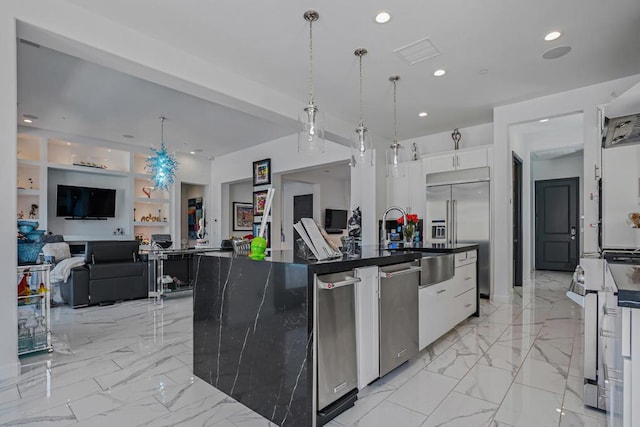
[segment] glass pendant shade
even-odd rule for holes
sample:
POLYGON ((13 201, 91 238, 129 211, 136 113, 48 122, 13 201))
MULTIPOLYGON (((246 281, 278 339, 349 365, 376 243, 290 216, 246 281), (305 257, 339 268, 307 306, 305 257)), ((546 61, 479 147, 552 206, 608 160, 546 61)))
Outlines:
POLYGON ((313 23, 319 19, 319 15, 317 11, 313 10, 307 10, 303 16, 305 21, 309 22, 309 100, 308 104, 298 116, 299 127, 298 132, 298 152, 305 154, 320 154, 324 152, 325 141, 324 140, 324 124, 323 115, 314 103, 313 84, 313 23))
POLYGON ((403 146, 396 142, 393 142, 387 151, 387 176, 393 178, 404 177, 406 173, 405 169, 407 160, 407 150, 403 146))
POLYGON ((368 129, 362 124, 356 128, 352 134, 351 149, 351 167, 367 167, 373 165, 373 150, 372 137, 368 133, 368 129))
POLYGON ((323 115, 314 104, 309 104, 298 117, 299 126, 298 139, 298 152, 305 154, 320 154, 324 152, 325 145, 324 134, 324 124, 323 115))

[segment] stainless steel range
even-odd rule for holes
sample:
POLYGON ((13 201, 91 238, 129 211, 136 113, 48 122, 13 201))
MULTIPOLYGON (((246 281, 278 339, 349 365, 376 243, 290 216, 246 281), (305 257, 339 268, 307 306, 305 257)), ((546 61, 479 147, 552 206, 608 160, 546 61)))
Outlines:
POLYGON ((609 412, 609 426, 620 425, 622 410, 622 395, 623 391, 621 341, 621 312, 617 302, 617 288, 609 270, 609 263, 640 263, 640 251, 608 251, 604 250, 603 257, 582 258, 576 272, 567 296, 584 308, 584 404, 609 412))

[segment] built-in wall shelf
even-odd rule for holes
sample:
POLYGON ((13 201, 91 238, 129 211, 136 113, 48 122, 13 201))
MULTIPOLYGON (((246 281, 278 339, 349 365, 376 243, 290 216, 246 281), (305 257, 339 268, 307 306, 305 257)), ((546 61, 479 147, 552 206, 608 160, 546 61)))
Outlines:
POLYGON ((18 165, 21 166, 27 166, 40 167, 41 162, 39 160, 23 159, 18 159, 18 165))
POLYGON ((167 204, 171 201, 169 199, 159 198, 136 197, 134 201, 136 203, 157 204, 167 204))
POLYGON ((53 169, 69 171, 85 173, 96 174, 125 177, 129 176, 129 172, 92 167, 73 165, 62 164, 56 163, 48 163, 47 166, 48 168, 53 169))
POLYGON ((30 189, 18 188, 17 190, 17 194, 20 196, 39 196, 40 194, 40 190, 36 189, 30 189))
POLYGON ((113 240, 138 238, 147 239, 154 233, 170 233, 175 224, 171 217, 173 199, 169 191, 153 190, 152 177, 145 169, 148 156, 131 149, 111 147, 104 145, 63 140, 41 133, 34 135, 27 130, 17 135, 17 214, 26 219, 31 211, 39 217, 40 229, 64 235, 66 240, 113 240), (116 189, 116 216, 103 221, 91 221, 87 219, 77 219, 71 222, 56 216, 56 185, 65 185, 108 188, 116 189), (159 217, 162 221, 147 222, 138 220, 143 217, 159 217))

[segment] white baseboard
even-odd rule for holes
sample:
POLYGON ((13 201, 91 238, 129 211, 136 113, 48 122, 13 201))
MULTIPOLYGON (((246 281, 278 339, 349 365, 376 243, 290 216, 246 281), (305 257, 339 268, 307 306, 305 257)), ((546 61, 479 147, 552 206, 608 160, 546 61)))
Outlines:
POLYGON ((0 366, 0 381, 5 382, 13 378, 17 378, 20 372, 20 364, 16 357, 16 361, 12 363, 8 363, 0 366))

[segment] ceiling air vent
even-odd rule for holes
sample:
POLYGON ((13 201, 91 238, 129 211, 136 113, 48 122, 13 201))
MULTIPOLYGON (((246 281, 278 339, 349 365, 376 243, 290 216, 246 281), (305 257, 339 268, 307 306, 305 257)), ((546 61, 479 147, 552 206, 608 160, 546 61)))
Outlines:
POLYGON ((440 52, 430 40, 429 38, 424 38, 394 50, 393 52, 395 53, 409 65, 413 65, 417 63, 440 55, 440 52))

